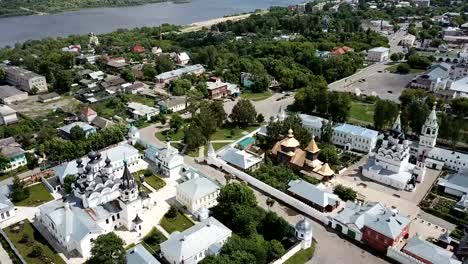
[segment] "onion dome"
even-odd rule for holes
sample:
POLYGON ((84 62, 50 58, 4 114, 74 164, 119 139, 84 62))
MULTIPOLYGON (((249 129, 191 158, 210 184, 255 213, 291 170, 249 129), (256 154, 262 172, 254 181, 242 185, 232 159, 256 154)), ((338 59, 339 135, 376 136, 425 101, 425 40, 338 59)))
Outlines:
POLYGON ((88 158, 91 160, 92 160, 96 159, 97 155, 98 154, 94 151, 92 151, 88 154, 88 158))
POLYGON ((87 172, 91 170, 92 166, 91 168, 91 165, 87 164, 85 168, 85 172, 86 170, 87 172))
POLYGON ((307 233, 308 232, 312 231, 312 225, 308 219, 304 217, 303 219, 302 219, 296 224, 295 229, 299 232, 307 233))
POLYGON ((80 158, 76 160, 77 166, 78 168, 82 168, 83 166, 82 161, 80 158))
POLYGON ((287 138, 282 141, 281 145, 285 147, 294 148, 295 148, 301 145, 300 144, 294 137, 293 130, 291 129, 289 129, 287 138))

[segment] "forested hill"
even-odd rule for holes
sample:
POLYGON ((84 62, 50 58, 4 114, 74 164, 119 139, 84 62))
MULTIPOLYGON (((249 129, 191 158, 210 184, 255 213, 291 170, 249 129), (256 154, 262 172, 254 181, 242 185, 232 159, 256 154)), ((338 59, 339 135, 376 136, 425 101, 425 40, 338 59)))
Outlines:
POLYGON ((0 16, 12 16, 27 15, 38 12, 49 13, 54 13, 85 8, 106 7, 128 6, 145 4, 150 3, 165 2, 169 0, 2 0, 0 3, 0 16))

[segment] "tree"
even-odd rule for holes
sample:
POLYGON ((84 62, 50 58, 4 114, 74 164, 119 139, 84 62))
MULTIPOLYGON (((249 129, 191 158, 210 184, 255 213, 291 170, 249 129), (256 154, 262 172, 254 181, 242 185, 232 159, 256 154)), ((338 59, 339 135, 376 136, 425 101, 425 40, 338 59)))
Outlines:
POLYGON ((170 218, 175 218, 177 216, 178 212, 176 207, 172 206, 170 208, 165 215, 165 217, 170 218))
POLYGON ((172 93, 173 94, 177 96, 185 95, 186 93, 186 92, 190 90, 192 85, 190 81, 191 80, 183 79, 179 79, 172 81, 170 89, 172 93))
POLYGON ((11 189, 11 198, 13 202, 18 202, 24 200, 29 197, 30 193, 28 188, 25 188, 25 185, 23 181, 22 183, 16 174, 13 179, 13 183, 11 189))
POLYGON ((184 129, 184 138, 183 140, 186 145, 188 150, 192 150, 206 144, 207 141, 202 130, 196 123, 192 122, 190 124, 185 126, 184 129))
POLYGON ((403 115, 404 119, 403 122, 408 125, 409 128, 411 128, 412 132, 419 134, 420 133, 429 113, 429 108, 425 102, 421 100, 413 100, 404 110, 403 112, 404 116, 403 115))
POLYGON ((329 105, 328 110, 331 117, 334 122, 346 122, 347 118, 348 118, 351 107, 351 99, 348 93, 343 93, 332 91, 334 92, 329 93, 329 105))
POLYGON ((54 77, 55 77, 54 90, 58 92, 59 93, 64 93, 69 92, 72 84, 72 77, 70 71, 64 70, 59 70, 55 72, 54 77))
POLYGON ((36 154, 32 153, 26 152, 25 154, 27 162, 27 168, 31 170, 39 166, 38 160, 35 155, 36 154))
POLYGON ((340 184, 334 188, 334 189, 333 193, 339 196, 338 197, 344 201, 354 201, 357 197, 357 192, 352 189, 353 188, 346 187, 340 184))
POLYGON ((377 130, 384 130, 390 127, 393 123, 398 113, 398 105, 395 103, 389 100, 382 100, 378 99, 375 105, 374 114, 373 119, 374 117, 374 125, 377 130))
POLYGON ((468 116, 468 98, 459 97, 451 101, 451 103, 452 109, 454 114, 461 118, 464 118, 468 116))
POLYGON ((338 165, 339 159, 338 154, 336 148, 333 144, 321 144, 320 147, 319 159, 322 160, 327 163, 334 165, 338 165))
POLYGON ((409 64, 405 63, 402 63, 398 65, 396 69, 396 72, 402 74, 408 74, 410 72, 411 68, 409 64))
POLYGON ((76 140, 82 140, 86 138, 86 135, 84 131, 80 126, 76 125, 70 129, 70 139, 75 141, 76 140))
POLYGON ((323 128, 321 132, 320 141, 324 143, 328 143, 330 144, 332 143, 333 131, 333 123, 331 119, 327 120, 323 120, 322 122, 322 126, 323 128))
POLYGON ((399 53, 394 53, 390 55, 390 60, 394 62, 400 61, 404 57, 403 54, 399 53))
POLYGON ((179 129, 183 126, 184 121, 182 117, 177 113, 173 113, 169 122, 169 127, 177 133, 179 129))
POLYGON ((198 83, 195 87, 196 90, 200 92, 203 96, 203 98, 208 98, 208 91, 206 82, 202 82, 198 83))
POLYGON ((259 113, 256 118, 257 123, 261 124, 262 123, 263 123, 265 119, 263 114, 261 113, 259 113))
POLYGON ((73 189, 72 190, 72 185, 75 183, 76 179, 75 175, 66 175, 64 179, 64 190, 66 194, 70 194, 71 193, 73 189))
POLYGON ((122 69, 121 76, 124 80, 128 82, 133 82, 131 83, 135 82, 135 76, 133 72, 129 69, 124 69, 123 71, 122 69))
POLYGON ((153 80, 155 77, 157 73, 154 67, 150 64, 144 64, 142 68, 143 76, 144 76, 146 80, 153 80))
MULTIPOLYGON (((158 72, 156 73, 162 74, 160 73, 171 71, 175 66, 174 62, 167 56, 157 56, 155 60, 155 63, 156 65, 154 69, 158 72)), ((154 75, 153 76, 154 78, 154 75)))
POLYGON ((431 65, 431 61, 428 57, 417 55, 419 54, 413 54, 408 57, 408 64, 409 64, 411 68, 420 69, 426 69, 431 65))
POLYGON ((37 258, 41 257, 44 253, 42 247, 36 244, 32 248, 32 250, 28 256, 32 257, 33 258, 37 258))
POLYGON ((91 254, 91 258, 87 261, 91 264, 126 264, 126 252, 124 248, 124 243, 122 239, 115 234, 116 233, 111 232, 103 235, 98 236, 96 240, 92 242, 91 254))
POLYGON ((233 108, 231 113, 229 117, 230 117, 233 122, 234 123, 241 127, 245 127, 255 122, 256 117, 257 113, 254 106, 253 105, 249 100, 242 99, 238 101, 238 102, 233 108))
POLYGON ((0 68, 0 83, 4 82, 6 77, 6 74, 4 69, 2 68, 0 68))
POLYGON ((10 167, 10 160, 3 155, 0 154, 0 171, 4 171, 6 169, 10 167))

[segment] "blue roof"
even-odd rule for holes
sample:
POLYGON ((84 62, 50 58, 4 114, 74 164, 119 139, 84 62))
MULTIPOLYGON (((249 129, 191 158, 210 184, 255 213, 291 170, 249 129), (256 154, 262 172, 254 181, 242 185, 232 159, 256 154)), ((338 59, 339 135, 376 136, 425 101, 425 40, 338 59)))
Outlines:
POLYGON ((337 124, 334 129, 336 132, 340 132, 348 134, 351 134, 359 136, 370 139, 374 138, 378 136, 378 131, 373 130, 358 126, 346 124, 337 124))

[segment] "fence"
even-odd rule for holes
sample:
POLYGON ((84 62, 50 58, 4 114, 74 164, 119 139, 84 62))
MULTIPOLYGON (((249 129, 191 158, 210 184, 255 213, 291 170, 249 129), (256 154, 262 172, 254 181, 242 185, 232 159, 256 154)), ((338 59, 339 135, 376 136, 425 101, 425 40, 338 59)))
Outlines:
MULTIPOLYGON (((3 237, 8 244, 11 249, 16 256, 20 261, 21 263, 26 264, 28 263, 23 259, 23 258, 12 242, 4 232, 1 228, 0 230, 0 235, 3 236, 3 237)), ((9 249, 5 248, 4 247, 5 251, 9 251, 7 250, 9 249)))
POLYGON ((300 242, 296 244, 293 247, 283 255, 280 259, 276 260, 270 264, 281 264, 285 262, 294 255, 301 250, 301 242, 300 242))
POLYGON ((306 204, 290 196, 283 192, 276 189, 244 172, 241 171, 231 166, 224 161, 217 158, 208 158, 207 162, 232 174, 256 188, 289 205, 295 208, 299 211, 304 213, 309 216, 327 225, 329 221, 327 217, 322 213, 306 204))

